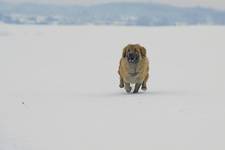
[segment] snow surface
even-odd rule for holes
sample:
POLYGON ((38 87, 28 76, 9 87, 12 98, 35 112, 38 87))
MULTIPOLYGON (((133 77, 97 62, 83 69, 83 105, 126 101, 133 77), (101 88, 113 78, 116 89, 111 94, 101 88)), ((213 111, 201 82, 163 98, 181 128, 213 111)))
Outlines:
POLYGON ((15 26, 0 24, 0 150, 113 150, 225 150, 225 73, 224 69, 225 27, 215 26, 177 27, 115 27, 93 26, 15 26), (122 48, 129 43, 140 43, 147 48, 151 66, 151 77, 148 91, 137 94, 126 94, 124 90, 119 88, 119 78, 117 74, 118 63, 121 56, 122 48))

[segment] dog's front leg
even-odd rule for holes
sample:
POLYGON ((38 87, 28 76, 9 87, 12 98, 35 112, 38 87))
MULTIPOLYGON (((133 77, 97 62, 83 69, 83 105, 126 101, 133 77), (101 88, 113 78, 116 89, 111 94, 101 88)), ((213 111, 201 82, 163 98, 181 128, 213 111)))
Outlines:
POLYGON ((127 93, 130 93, 132 88, 131 89, 130 83, 125 83, 125 89, 127 93))
POLYGON ((133 93, 138 93, 139 89, 141 85, 140 83, 136 83, 135 85, 135 89, 134 89, 133 93))
POLYGON ((144 80, 142 84, 142 88, 141 89, 145 91, 146 89, 147 91, 147 87, 146 83, 149 77, 149 75, 148 73, 144 80))
POLYGON ((120 83, 119 87, 122 88, 124 87, 124 82, 121 76, 120 78, 120 83))

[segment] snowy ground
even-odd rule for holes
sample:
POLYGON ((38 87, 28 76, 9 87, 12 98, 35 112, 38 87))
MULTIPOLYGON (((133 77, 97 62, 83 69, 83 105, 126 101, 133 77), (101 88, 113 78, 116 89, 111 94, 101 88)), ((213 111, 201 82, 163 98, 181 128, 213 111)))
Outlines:
POLYGON ((125 150, 225 150, 225 73, 224 69, 225 63, 224 55, 225 45, 225 27, 214 27, 208 26, 200 27, 104 27, 86 26, 82 27, 32 26, 20 26, 0 25, 0 150, 125 150), (137 94, 127 94, 118 87, 119 82, 117 73, 118 63, 123 47, 129 43, 140 43, 147 48, 151 64, 151 78, 148 91, 137 94))

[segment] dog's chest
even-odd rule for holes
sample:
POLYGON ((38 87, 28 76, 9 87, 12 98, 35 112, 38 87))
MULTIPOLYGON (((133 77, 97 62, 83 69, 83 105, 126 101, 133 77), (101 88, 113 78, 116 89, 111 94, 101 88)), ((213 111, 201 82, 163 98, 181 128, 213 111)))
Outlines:
POLYGON ((138 83, 140 79, 139 76, 138 68, 137 65, 130 65, 128 70, 127 81, 130 83, 135 84, 133 83, 138 83))
POLYGON ((128 67, 128 72, 129 74, 133 74, 138 72, 138 66, 135 64, 129 64, 128 67))
POLYGON ((136 76, 128 75, 127 78, 127 82, 132 84, 139 83, 140 79, 138 75, 138 73, 136 76))

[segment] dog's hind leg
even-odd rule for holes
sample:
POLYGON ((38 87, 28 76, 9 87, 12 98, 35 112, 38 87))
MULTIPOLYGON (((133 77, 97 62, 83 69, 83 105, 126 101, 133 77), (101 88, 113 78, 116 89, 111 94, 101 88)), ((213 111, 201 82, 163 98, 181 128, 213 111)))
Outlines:
POLYGON ((131 89, 130 83, 125 83, 125 89, 127 93, 130 93, 132 88, 131 89))
POLYGON ((144 80, 142 84, 141 90, 142 89, 143 90, 147 90, 147 86, 146 83, 149 77, 149 75, 148 73, 144 80))
POLYGON ((124 87, 124 82, 121 76, 120 78, 120 82, 119 87, 122 88, 124 87))
POLYGON ((141 85, 140 83, 136 83, 135 85, 135 89, 134 89, 133 93, 138 93, 139 89, 141 85))

